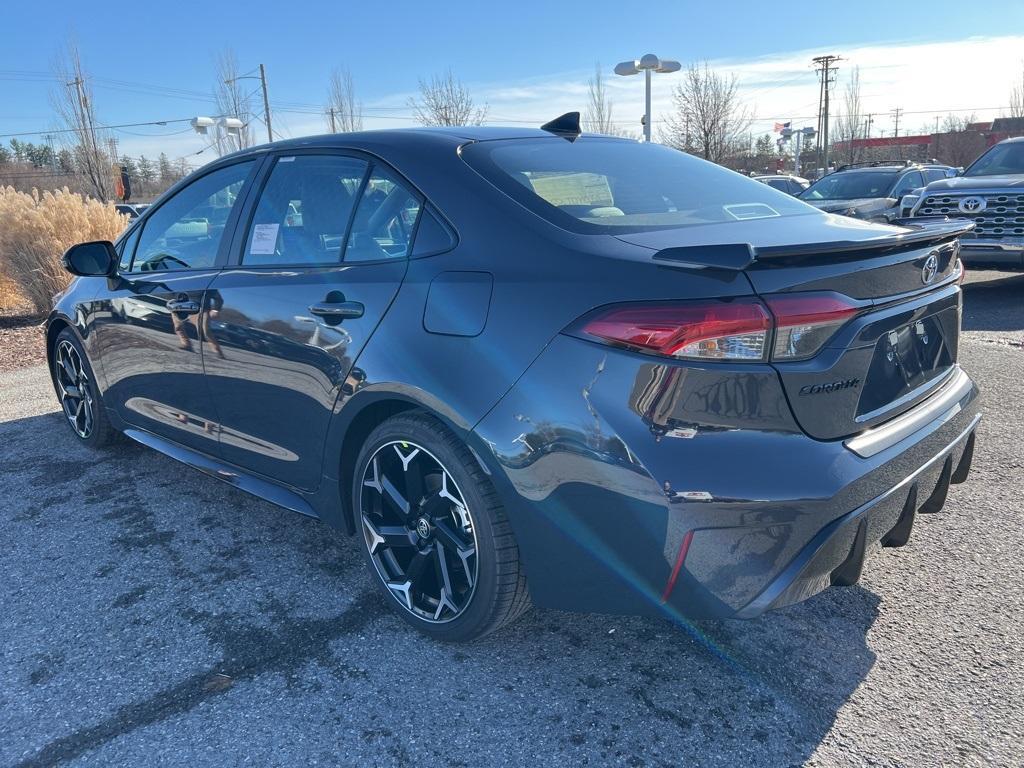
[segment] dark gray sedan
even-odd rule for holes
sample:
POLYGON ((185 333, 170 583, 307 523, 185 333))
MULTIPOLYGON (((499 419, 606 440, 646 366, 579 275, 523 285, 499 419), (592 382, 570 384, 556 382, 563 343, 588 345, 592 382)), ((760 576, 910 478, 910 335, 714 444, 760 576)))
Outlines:
POLYGON ((535 604, 586 611, 748 618, 858 579, 871 545, 903 546, 920 512, 938 512, 951 486, 968 478, 979 415, 976 387, 957 363, 962 271, 956 223, 920 230, 879 226, 825 213, 763 184, 666 147, 580 134, 571 114, 539 130, 480 128, 365 132, 286 141, 227 156, 193 173, 146 210, 116 243, 86 243, 68 250, 64 264, 78 277, 58 299, 47 324, 47 358, 67 424, 84 444, 98 448, 119 433, 260 497, 357 535, 384 599, 412 625, 435 637, 462 641, 495 630, 535 604))

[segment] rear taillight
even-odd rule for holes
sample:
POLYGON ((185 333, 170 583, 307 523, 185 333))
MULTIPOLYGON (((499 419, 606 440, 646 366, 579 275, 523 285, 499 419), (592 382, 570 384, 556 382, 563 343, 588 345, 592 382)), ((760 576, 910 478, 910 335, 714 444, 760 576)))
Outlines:
POLYGON ((631 305, 611 308, 588 320, 582 329, 585 334, 622 346, 679 358, 717 360, 764 360, 772 320, 763 304, 755 300, 742 300, 671 304, 631 305))
POLYGON ((817 353, 842 325, 859 311, 858 306, 838 295, 809 293, 768 297, 764 302, 750 298, 693 302, 621 305, 608 308, 584 320, 579 330, 585 336, 639 351, 685 359, 746 361, 789 360, 803 359, 817 353))
POLYGON ((839 296, 828 294, 793 294, 768 297, 766 301, 775 321, 776 331, 772 354, 772 360, 789 360, 802 359, 812 356, 833 336, 835 332, 859 311, 857 307, 839 296))

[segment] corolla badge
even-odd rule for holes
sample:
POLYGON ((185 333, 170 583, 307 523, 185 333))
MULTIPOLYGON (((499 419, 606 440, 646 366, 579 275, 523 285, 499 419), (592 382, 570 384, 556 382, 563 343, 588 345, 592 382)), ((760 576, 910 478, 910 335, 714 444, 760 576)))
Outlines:
POLYGON ((934 281, 938 273, 938 257, 937 253, 933 252, 927 258, 922 268, 921 275, 922 283, 928 285, 934 281))
POLYGON ((986 202, 984 198, 976 196, 971 196, 961 199, 958 205, 959 211, 963 213, 979 213, 985 210, 986 206, 986 202))

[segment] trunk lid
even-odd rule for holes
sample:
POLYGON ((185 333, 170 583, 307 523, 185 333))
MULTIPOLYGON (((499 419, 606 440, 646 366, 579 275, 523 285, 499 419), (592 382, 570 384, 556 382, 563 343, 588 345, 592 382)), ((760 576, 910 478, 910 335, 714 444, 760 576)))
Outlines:
POLYGON ((620 236, 623 240, 658 249, 656 260, 674 260, 685 266, 711 266, 743 270, 756 293, 763 297, 809 292, 840 294, 856 302, 860 313, 844 324, 811 359, 771 363, 778 373, 797 422, 812 438, 827 440, 845 438, 898 416, 923 400, 955 371, 958 351, 961 299, 957 279, 960 273, 958 236, 972 228, 959 221, 918 228, 901 228, 873 225, 846 218, 817 216, 776 219, 752 222, 750 259, 734 258, 722 264, 727 244, 712 237, 704 257, 699 246, 679 246, 679 234, 662 231, 620 236))

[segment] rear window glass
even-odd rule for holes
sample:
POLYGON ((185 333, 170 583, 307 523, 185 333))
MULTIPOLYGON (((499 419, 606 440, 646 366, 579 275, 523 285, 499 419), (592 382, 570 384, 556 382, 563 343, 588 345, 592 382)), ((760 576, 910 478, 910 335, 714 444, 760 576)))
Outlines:
POLYGON ((585 137, 571 143, 561 138, 547 138, 476 142, 463 148, 462 157, 490 182, 528 208, 561 227, 578 232, 626 232, 772 217, 817 213, 814 209, 764 184, 724 168, 661 145, 585 137))

